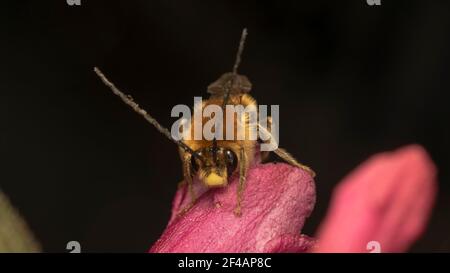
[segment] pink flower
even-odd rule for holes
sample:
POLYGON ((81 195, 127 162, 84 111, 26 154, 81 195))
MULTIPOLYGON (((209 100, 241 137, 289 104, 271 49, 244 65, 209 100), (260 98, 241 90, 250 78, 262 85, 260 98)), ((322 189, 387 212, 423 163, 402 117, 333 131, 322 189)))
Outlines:
POLYGON ((334 193, 329 212, 319 230, 318 234, 319 242, 316 252, 367 252, 366 246, 368 242, 375 241, 379 243, 382 252, 401 252, 406 251, 425 229, 435 198, 437 190, 436 175, 436 169, 423 147, 412 145, 390 153, 384 153, 374 156, 355 170, 339 184, 334 193))
POLYGON ((366 246, 369 241, 376 241, 380 243, 382 251, 405 251, 414 242, 424 229, 436 195, 435 167, 423 149, 418 146, 410 146, 394 152, 377 155, 363 164, 339 184, 334 194, 329 212, 318 231, 318 244, 311 238, 300 233, 306 219, 312 211, 315 203, 315 189, 314 182, 310 175, 302 170, 283 163, 276 164, 272 163, 262 164, 257 160, 249 171, 243 200, 242 217, 236 217, 233 212, 236 201, 237 176, 233 177, 230 185, 226 188, 207 190, 196 180, 195 187, 199 197, 194 207, 181 217, 177 217, 178 212, 189 200, 185 186, 177 191, 173 204, 172 217, 162 236, 151 248, 149 252, 304 252, 308 251, 323 252, 367 252, 366 246))

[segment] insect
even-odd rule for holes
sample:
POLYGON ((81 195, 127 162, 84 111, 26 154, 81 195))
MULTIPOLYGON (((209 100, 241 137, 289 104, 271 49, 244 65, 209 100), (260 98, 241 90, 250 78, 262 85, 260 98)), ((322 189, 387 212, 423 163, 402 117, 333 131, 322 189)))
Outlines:
MULTIPOLYGON (((236 216, 241 216, 242 199, 247 172, 251 164, 258 145, 258 140, 252 140, 248 138, 240 139, 236 137, 232 139, 220 140, 214 138, 210 140, 202 139, 184 139, 176 140, 171 134, 168 129, 162 126, 149 114, 144 110, 129 96, 120 91, 113 83, 109 81, 97 67, 93 69, 103 82, 107 86, 128 105, 141 115, 159 131, 179 146, 179 152, 181 160, 184 179, 181 183, 186 183, 191 200, 188 206, 182 209, 180 215, 190 209, 195 203, 196 197, 193 187, 193 179, 196 175, 207 187, 226 187, 230 177, 237 172, 239 176, 239 183, 237 187, 237 200, 234 212, 236 216)), ((218 105, 223 109, 228 105, 257 106, 256 100, 249 95, 252 85, 246 76, 237 73, 248 30, 244 29, 242 33, 232 72, 225 73, 217 80, 208 86, 209 99, 202 102, 202 108, 211 105, 218 105)), ((284 149, 278 147, 274 153, 291 165, 298 167, 308 172, 314 177, 315 173, 308 167, 300 163, 284 149)), ((251 127, 248 121, 248 117, 244 116, 243 120, 234 119, 236 127, 243 126, 246 133, 251 127)), ((262 130, 272 139, 271 132, 265 129, 257 123, 258 130, 262 130)), ((261 159, 265 160, 270 152, 261 152, 261 159)), ((193 130, 195 119, 192 119, 187 130, 193 130)), ((271 117, 267 117, 267 123, 271 124, 271 117)), ((202 123, 207 123, 208 119, 202 119, 202 123)), ((226 115, 222 119, 226 122, 226 115)))

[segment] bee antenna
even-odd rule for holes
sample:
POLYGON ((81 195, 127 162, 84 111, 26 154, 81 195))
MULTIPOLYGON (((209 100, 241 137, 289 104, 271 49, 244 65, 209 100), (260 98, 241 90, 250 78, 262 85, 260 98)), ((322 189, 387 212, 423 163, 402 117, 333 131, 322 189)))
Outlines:
MULTIPOLYGON (((232 77, 231 81, 231 85, 233 85, 234 79, 235 79, 237 75, 237 71, 239 67, 241 60, 242 53, 244 49, 245 41, 248 34, 247 30, 245 27, 242 32, 239 44, 238 50, 236 56, 235 61, 232 72, 233 77, 232 77)), ((224 98, 222 106, 222 109, 226 109, 225 108, 228 103, 231 90, 231 87, 228 83, 225 87, 226 92, 225 90, 224 98)))
POLYGON ((212 151, 214 163, 217 165, 217 155, 218 147, 216 138, 214 137, 212 141, 213 142, 212 147, 212 151))
POLYGON ((234 75, 236 75, 241 61, 242 51, 243 53, 246 38, 248 33, 246 28, 244 28, 242 32, 240 41, 235 61, 232 72, 233 72, 234 75))
POLYGON ((135 102, 131 96, 125 94, 121 91, 103 74, 99 68, 93 67, 95 72, 105 85, 109 87, 114 94, 121 98, 122 101, 133 109, 137 113, 144 117, 146 121, 153 125, 157 130, 180 147, 186 152, 190 153, 194 157, 198 159, 203 162, 204 162, 203 158, 183 142, 180 140, 175 140, 172 136, 168 129, 164 127, 154 118, 143 109, 135 102))

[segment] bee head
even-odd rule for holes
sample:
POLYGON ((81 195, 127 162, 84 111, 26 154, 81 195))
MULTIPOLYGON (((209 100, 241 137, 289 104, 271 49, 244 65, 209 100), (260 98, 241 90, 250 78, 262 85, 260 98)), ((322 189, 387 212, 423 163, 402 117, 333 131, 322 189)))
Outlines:
POLYGON ((203 148, 195 152, 204 159, 201 161, 196 158, 192 157, 191 162, 192 167, 194 173, 198 173, 198 176, 205 185, 209 187, 221 187, 226 186, 228 182, 228 178, 233 174, 237 167, 238 159, 235 153, 230 149, 222 147, 217 147, 215 140, 212 146, 210 147, 203 148))

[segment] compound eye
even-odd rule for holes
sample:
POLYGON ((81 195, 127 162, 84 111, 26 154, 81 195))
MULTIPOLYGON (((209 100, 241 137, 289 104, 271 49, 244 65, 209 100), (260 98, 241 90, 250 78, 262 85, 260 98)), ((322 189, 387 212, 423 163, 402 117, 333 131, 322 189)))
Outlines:
POLYGON ((236 170, 238 161, 236 154, 232 151, 230 150, 226 150, 225 152, 227 168, 228 176, 229 178, 235 170, 236 170))

